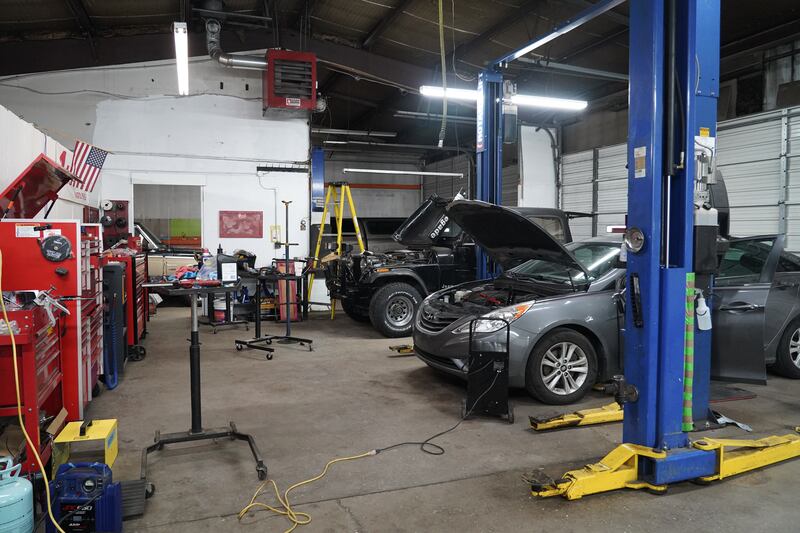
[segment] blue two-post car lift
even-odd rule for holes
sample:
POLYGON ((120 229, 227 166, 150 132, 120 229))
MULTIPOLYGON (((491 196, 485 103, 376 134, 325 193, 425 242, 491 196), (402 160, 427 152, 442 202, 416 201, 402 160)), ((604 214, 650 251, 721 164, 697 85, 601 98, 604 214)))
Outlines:
MULTIPOLYGON (((799 456, 800 437, 795 433, 758 439, 689 438, 695 421, 707 419, 710 380, 711 330, 699 330, 695 323, 695 299, 700 289, 708 297, 716 264, 717 230, 714 210, 708 206, 708 185, 714 182, 720 39, 720 0, 630 0, 628 183, 628 212, 626 242, 627 272, 624 379, 617 382, 617 400, 624 404, 623 443, 598 462, 564 474, 559 480, 532 481, 532 495, 543 497, 561 495, 569 499, 622 488, 643 488, 663 492, 669 484, 684 481, 710 482, 799 456)), ((501 196, 504 86, 502 73, 507 64, 620 4, 625 0, 602 0, 526 46, 495 61, 479 77, 477 144, 477 199, 500 204, 501 196)))

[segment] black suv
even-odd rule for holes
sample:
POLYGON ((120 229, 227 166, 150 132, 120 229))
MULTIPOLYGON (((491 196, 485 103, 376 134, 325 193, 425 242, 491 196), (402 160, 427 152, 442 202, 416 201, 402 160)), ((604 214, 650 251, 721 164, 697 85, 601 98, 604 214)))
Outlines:
MULTIPOLYGON (((474 242, 447 216, 446 207, 450 202, 433 194, 394 232, 393 239, 407 248, 382 252, 346 253, 340 258, 326 263, 326 283, 332 299, 339 299, 346 314, 355 320, 365 322, 370 321, 377 330, 388 337, 401 337, 410 335, 416 310, 425 296, 442 288, 473 280, 476 276, 476 256, 474 242)), ((572 241, 567 215, 562 210, 542 208, 512 208, 527 218, 534 221, 563 243, 572 241)))

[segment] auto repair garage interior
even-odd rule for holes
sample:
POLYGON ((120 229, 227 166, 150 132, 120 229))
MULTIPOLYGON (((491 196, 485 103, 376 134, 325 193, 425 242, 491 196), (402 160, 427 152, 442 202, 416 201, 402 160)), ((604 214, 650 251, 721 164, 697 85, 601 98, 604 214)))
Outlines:
POLYGON ((0 0, 0 532, 438 531, 795 531, 800 445, 800 179, 795 158, 800 131, 800 4, 789 0, 348 0, 0 0))

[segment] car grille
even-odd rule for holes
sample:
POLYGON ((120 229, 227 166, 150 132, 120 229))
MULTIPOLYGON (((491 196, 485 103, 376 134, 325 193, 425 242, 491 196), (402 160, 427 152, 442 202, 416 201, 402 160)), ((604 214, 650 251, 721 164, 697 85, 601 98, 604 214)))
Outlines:
POLYGON ((428 306, 424 306, 420 312, 420 326, 424 328, 425 330, 433 332, 439 332, 457 320, 459 316, 438 311, 428 306))

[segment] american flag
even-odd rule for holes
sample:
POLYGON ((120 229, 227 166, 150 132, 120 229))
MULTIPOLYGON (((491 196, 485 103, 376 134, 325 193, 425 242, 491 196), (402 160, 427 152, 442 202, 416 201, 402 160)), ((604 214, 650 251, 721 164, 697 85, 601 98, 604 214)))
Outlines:
POLYGON ((71 165, 69 170, 83 181, 80 183, 74 185, 79 189, 92 192, 98 180, 101 170, 108 153, 105 151, 82 141, 78 140, 76 142, 71 165))

